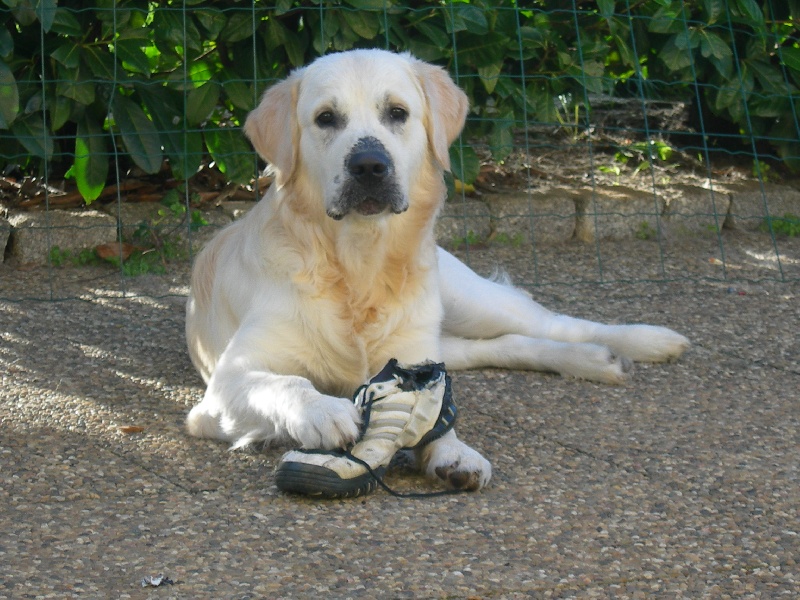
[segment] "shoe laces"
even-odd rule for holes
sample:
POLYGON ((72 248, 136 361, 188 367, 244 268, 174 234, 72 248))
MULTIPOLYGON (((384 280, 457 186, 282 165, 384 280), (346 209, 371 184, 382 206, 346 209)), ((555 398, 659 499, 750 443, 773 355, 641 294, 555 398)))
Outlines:
MULTIPOLYGON (((366 433, 375 410, 377 416, 390 411, 411 413, 413 405, 380 401, 387 398, 388 393, 395 390, 410 391, 421 389, 443 369, 443 365, 432 363, 430 373, 419 374, 419 371, 409 371, 398 366, 396 359, 391 359, 381 371, 367 383, 359 386, 353 396, 355 406, 362 415, 361 434, 359 441, 376 438, 393 439, 397 435, 376 430, 366 433)), ((369 463, 353 455, 349 448, 342 452, 347 458, 363 466, 375 480, 381 488, 391 495, 399 498, 414 499, 444 496, 469 492, 464 489, 449 489, 431 492, 403 493, 395 491, 384 482, 382 475, 374 470, 369 463)), ((407 419, 390 419, 384 414, 380 424, 393 425, 401 430, 408 423, 407 419)), ((452 411, 450 426, 456 415, 452 411)))

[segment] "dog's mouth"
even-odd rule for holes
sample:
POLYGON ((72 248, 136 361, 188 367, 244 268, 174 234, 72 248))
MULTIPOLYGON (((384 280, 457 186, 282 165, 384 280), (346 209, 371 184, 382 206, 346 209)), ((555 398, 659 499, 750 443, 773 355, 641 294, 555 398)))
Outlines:
POLYGON ((395 199, 386 200, 368 196, 356 202, 345 204, 346 208, 332 207, 327 212, 328 216, 336 220, 341 220, 349 214, 354 213, 366 217, 375 217, 389 212, 393 214, 400 214, 406 211, 408 207, 406 203, 395 199))
POLYGON ((363 216, 370 216, 377 215, 385 211, 387 207, 387 203, 375 198, 367 197, 357 205, 354 208, 355 212, 363 216))

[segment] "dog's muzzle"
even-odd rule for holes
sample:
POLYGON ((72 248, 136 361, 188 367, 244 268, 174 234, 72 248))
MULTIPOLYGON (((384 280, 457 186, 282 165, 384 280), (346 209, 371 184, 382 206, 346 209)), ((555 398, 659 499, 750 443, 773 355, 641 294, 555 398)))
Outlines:
POLYGON ((396 180, 394 164, 389 154, 378 139, 371 137, 365 137, 358 140, 344 160, 344 171, 347 175, 346 181, 342 186, 340 196, 328 207, 327 214, 338 221, 352 211, 365 216, 378 215, 388 210, 395 214, 403 213, 408 207, 408 203, 396 180))

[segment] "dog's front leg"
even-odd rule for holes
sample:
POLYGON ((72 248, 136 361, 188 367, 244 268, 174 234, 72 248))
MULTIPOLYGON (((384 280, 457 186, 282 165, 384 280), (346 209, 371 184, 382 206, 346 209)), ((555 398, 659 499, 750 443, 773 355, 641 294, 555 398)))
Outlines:
POLYGON ((297 376, 278 375, 242 359, 233 359, 226 351, 214 370, 202 401, 191 410, 187 418, 187 428, 191 435, 225 440, 238 447, 254 442, 290 438, 306 449, 325 449, 344 448, 358 437, 360 417, 351 400, 323 394, 316 390, 308 379, 297 376))

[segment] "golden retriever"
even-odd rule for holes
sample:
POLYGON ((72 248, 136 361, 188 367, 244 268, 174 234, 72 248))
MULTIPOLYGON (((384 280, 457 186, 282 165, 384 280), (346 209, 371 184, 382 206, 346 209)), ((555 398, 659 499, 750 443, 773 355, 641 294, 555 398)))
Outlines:
MULTIPOLYGON (((643 325, 610 326, 553 314, 518 289, 482 278, 435 244, 434 221, 447 193, 442 173, 450 168, 448 148, 462 129, 468 110, 467 98, 442 69, 406 55, 379 50, 358 50, 324 56, 270 88, 245 123, 245 133, 275 173, 275 183, 246 217, 222 230, 196 258, 187 308, 187 339, 192 360, 208 385, 203 400, 188 414, 187 425, 191 435, 221 439, 236 445, 287 438, 305 448, 333 449, 346 446, 357 438, 359 417, 350 398, 356 388, 393 358, 407 364, 443 360, 450 371, 488 366, 545 370, 607 382, 623 381, 633 360, 659 361, 679 356, 689 345, 684 337, 666 328, 643 325)), ((455 487, 478 490, 491 479, 491 463, 451 432, 426 447, 417 458, 424 472, 455 487)))

